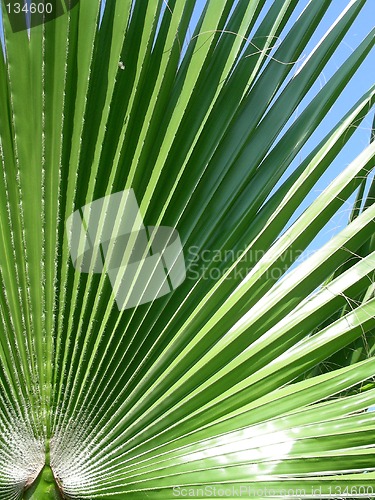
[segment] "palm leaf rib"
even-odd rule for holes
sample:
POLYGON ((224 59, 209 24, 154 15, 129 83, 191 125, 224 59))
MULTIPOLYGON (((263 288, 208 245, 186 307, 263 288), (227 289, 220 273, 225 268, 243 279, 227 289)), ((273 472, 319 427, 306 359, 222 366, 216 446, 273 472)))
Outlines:
POLYGON ((325 119, 362 65, 371 69, 375 30, 364 37, 317 92, 315 83, 372 0, 347 0, 334 23, 324 32, 323 27, 333 1, 274 0, 128 0, 118 1, 80 0, 64 5, 64 13, 45 23, 31 15, 31 28, 16 30, 7 3, 1 2, 4 46, 0 54, 0 500, 94 499, 245 498, 370 498, 375 495, 375 413, 367 410, 375 404, 374 191, 373 169, 375 152, 373 133, 355 159, 341 160, 359 127, 365 123, 374 102, 374 85, 348 105, 337 122, 324 130, 325 119), (157 275, 157 266, 149 273, 141 295, 131 307, 118 306, 124 271, 111 278, 113 261, 124 270, 137 250, 137 238, 146 237, 125 301, 136 291, 148 258, 157 258, 158 226, 177 229, 182 246, 187 277, 169 293, 144 300, 147 288, 157 275), (341 209, 351 206, 347 224, 312 253, 311 245, 341 209), (133 198, 118 196, 120 209, 111 212, 114 195, 134 192, 139 208, 138 217, 123 216, 133 198), (340 166, 319 196, 310 196, 340 161, 340 166), (132 233, 119 250, 120 230, 131 223, 132 233), (93 251, 74 262, 74 251, 93 251))

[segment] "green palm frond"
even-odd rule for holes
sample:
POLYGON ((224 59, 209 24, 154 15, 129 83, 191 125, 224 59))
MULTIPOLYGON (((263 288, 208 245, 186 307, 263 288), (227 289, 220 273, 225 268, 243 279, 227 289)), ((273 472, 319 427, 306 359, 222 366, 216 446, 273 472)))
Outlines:
MULTIPOLYGON (((375 142, 370 142, 311 203, 309 196, 369 112, 374 101, 375 85, 362 95, 331 130, 305 154, 305 146, 362 63, 374 47, 374 31, 368 33, 315 96, 309 92, 368 0, 343 1, 343 12, 302 62, 304 51, 321 24, 332 0, 311 1, 297 18, 298 0, 168 0, 107 0, 102 14, 99 0, 79 0, 65 14, 27 30, 13 30, 6 2, 1 2, 6 50, 0 54, 0 273, 0 499, 160 499, 215 496, 273 498, 369 498, 375 490, 375 413, 366 411, 374 402, 375 261, 372 169, 375 155, 375 142), (121 275, 112 287, 108 258, 101 273, 94 270, 102 257, 101 235, 110 235, 109 255, 115 255, 115 237, 122 221, 120 212, 111 220, 105 200, 99 218, 92 218, 93 203, 130 190, 136 197, 151 245, 156 241, 155 225, 177 229, 186 263, 186 279, 170 293, 130 308, 119 308, 116 292, 121 275), (317 235, 357 193, 349 224, 303 262, 297 261, 317 235), (83 225, 76 247, 82 249, 90 232, 93 259, 78 266, 71 254, 76 229, 70 218, 75 213, 83 225), (292 120, 302 102, 303 110, 292 120)), ((125 253, 134 250, 135 243, 128 242, 125 253)), ((140 263, 134 278, 143 271, 140 263)))

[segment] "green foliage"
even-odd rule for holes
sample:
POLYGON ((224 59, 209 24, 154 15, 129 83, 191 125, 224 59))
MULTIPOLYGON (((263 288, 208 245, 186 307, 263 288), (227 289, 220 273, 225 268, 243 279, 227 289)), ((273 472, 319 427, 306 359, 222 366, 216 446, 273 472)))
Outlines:
POLYGON ((67 14, 30 30, 13 33, 3 6, 6 57, 0 54, 0 267, 0 495, 2 500, 58 498, 61 494, 70 499, 168 499, 188 495, 203 499, 214 488, 228 487, 226 498, 235 498, 240 489, 249 496, 289 498, 303 488, 307 498, 368 496, 375 483, 374 414, 365 410, 375 402, 374 373, 375 300, 372 286, 375 266, 373 184, 367 189, 375 154, 375 142, 369 144, 294 221, 293 217, 373 106, 375 87, 370 88, 296 168, 295 160, 374 45, 374 32, 369 33, 294 121, 290 120, 367 1, 353 0, 296 72, 300 58, 330 5, 330 0, 312 1, 285 33, 299 0, 275 0, 265 12, 265 0, 208 0, 191 38, 189 32, 197 0, 107 0, 101 24, 99 0, 82 0, 67 14), (119 312, 106 274, 83 274, 72 265, 65 222, 72 213, 92 201, 129 188, 134 189, 146 224, 176 226, 182 239, 188 277, 175 291, 150 303, 119 312), (358 196, 348 226, 307 259, 289 269, 335 214, 357 191, 358 196))

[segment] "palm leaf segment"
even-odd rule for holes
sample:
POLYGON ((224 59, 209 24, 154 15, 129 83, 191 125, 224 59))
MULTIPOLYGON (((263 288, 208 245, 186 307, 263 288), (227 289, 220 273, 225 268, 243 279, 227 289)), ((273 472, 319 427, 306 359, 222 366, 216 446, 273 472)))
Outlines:
POLYGON ((308 498, 326 495, 368 496, 375 482, 374 414, 364 411, 375 402, 373 347, 374 318, 373 275, 375 267, 373 185, 362 203, 375 153, 373 142, 297 217, 293 216, 369 111, 375 91, 372 87, 296 168, 294 160, 373 46, 374 32, 368 35, 292 123, 290 119, 366 2, 353 0, 301 65, 303 51, 332 2, 325 0, 311 2, 285 33, 285 27, 300 4, 297 0, 253 1, 213 0, 205 3, 192 36, 188 33, 200 3, 192 0, 106 2, 102 21, 99 1, 82 0, 65 15, 27 31, 13 32, 2 2, 6 55, 0 58, 0 162, 0 254, 1 272, 0 309, 0 493, 2 500, 20 499, 24 494, 32 498, 149 498, 162 500, 187 495, 203 498, 215 488, 226 488, 226 498, 236 497, 240 490, 248 496, 289 498, 303 490, 308 498), (119 311, 106 273, 80 273, 71 263, 66 222, 70 214, 95 200, 133 188, 145 224, 177 227, 183 245, 188 277, 175 291, 149 303, 119 311), (318 251, 286 274, 290 266, 359 187, 358 199, 350 223, 318 251), (355 345, 359 355, 348 362, 348 347, 355 345))

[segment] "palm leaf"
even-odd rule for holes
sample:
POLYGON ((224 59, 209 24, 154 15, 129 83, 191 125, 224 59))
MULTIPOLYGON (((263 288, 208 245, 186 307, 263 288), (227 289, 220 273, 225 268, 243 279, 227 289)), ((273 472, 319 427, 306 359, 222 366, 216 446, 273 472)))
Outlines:
MULTIPOLYGON (((298 0, 252 1, 219 0, 121 1, 106 2, 102 15, 100 1, 81 0, 62 16, 27 30, 13 31, 5 2, 2 6, 6 52, 0 55, 0 232, 1 291, 0 296, 0 491, 2 500, 57 498, 204 498, 208 496, 282 498, 370 497, 375 483, 374 414, 366 411, 375 402, 373 344, 375 313, 373 278, 375 268, 373 182, 368 190, 375 153, 373 141, 311 202, 305 201, 367 115, 374 101, 375 87, 369 89, 307 154, 305 144, 316 135, 326 115, 374 46, 374 31, 365 37, 320 90, 311 97, 313 85, 367 2, 352 0, 300 65, 305 48, 321 25, 331 0, 311 1, 297 19, 298 0), (186 280, 171 293, 128 309, 119 309, 107 273, 83 272, 72 263, 70 215, 95 201, 132 188, 147 225, 176 227, 184 249, 186 280), (348 225, 306 260, 295 262, 353 194, 357 195, 348 225), (353 345, 370 346, 348 362, 353 345), (292 120, 297 107, 306 102, 297 119, 292 120)), ((109 221, 103 213, 97 221, 93 246, 107 230, 115 238, 120 215, 109 221)))

